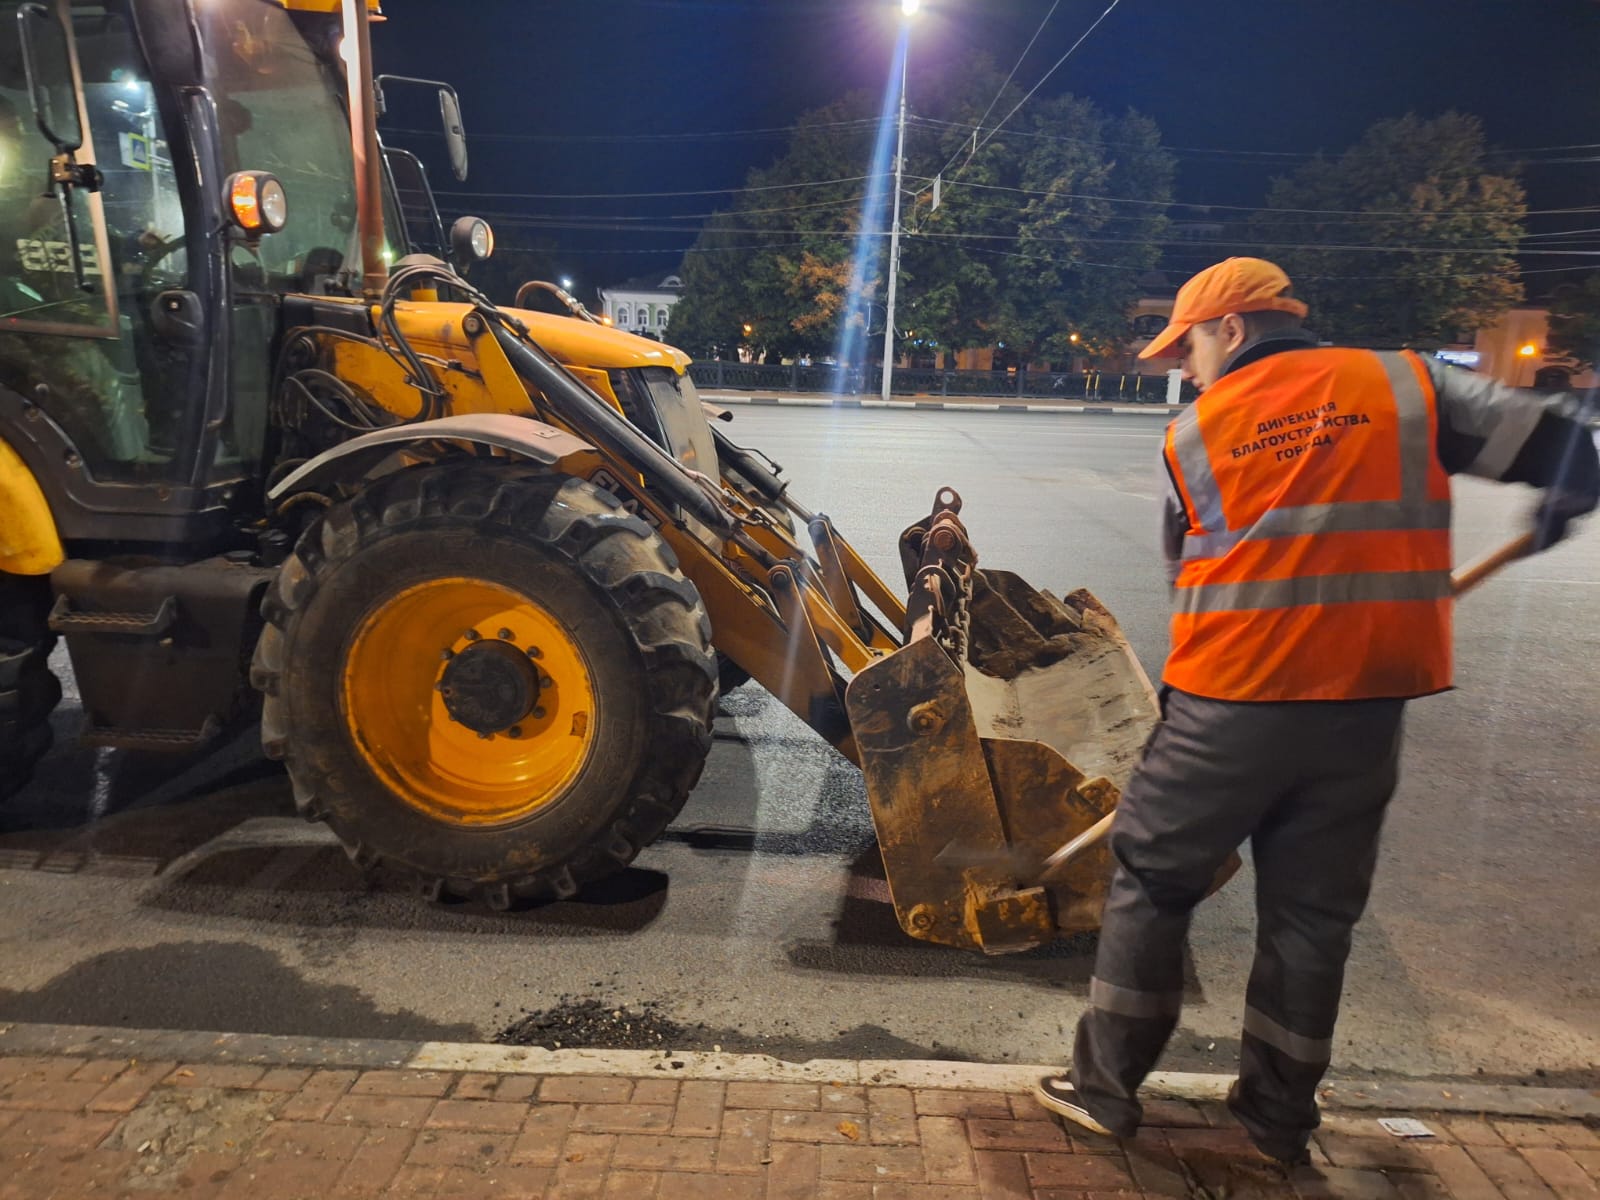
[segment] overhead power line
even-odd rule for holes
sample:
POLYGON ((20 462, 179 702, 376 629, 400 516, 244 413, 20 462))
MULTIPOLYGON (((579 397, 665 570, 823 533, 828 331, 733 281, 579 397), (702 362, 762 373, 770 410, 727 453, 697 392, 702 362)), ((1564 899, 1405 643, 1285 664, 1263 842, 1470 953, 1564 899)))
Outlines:
MULTIPOLYGON (((656 141, 692 141, 771 137, 816 129, 876 128, 878 119, 865 117, 841 121, 819 122, 740 130, 723 130, 699 132, 560 134, 523 132, 509 133, 472 133, 469 140, 520 142, 577 143, 647 142, 656 141)), ((410 128, 385 126, 380 133, 444 138, 443 128, 410 128)))
POLYGON ((619 193, 535 193, 442 191, 436 195, 455 198, 570 200, 642 199, 721 195, 749 192, 779 191, 863 182, 874 177, 865 175, 835 179, 779 184, 682 191, 619 193))
POLYGON ((1039 89, 1062 64, 1071 56, 1118 5, 1121 0, 1112 0, 1106 9, 1056 62, 1045 73, 1035 85, 994 127, 987 136, 978 141, 968 156, 968 161, 991 140, 1005 124, 1039 89))
MULTIPOLYGON (((1290 210, 1248 210, 1241 210, 1253 214, 1259 212, 1274 218, 1273 224, 1279 227, 1321 232, 1350 227, 1369 231, 1376 225, 1384 225, 1397 232, 1404 232, 1406 225, 1430 225, 1474 214, 1434 212, 1363 214, 1334 217, 1294 215, 1290 210)), ((1017 205, 999 199, 992 201, 976 199, 967 202, 966 211, 997 214, 997 219, 1022 213, 1017 205)), ((1041 193, 1038 200, 1091 201, 1113 204, 1125 203, 1146 207, 1159 203, 1111 197, 1052 195, 1041 193)), ((1114 212, 1103 216, 1105 222, 1137 222, 1158 214, 1114 212)), ((1600 229, 1586 231, 1561 231, 1523 234, 1519 240, 1558 238, 1587 232, 1600 233, 1600 229)), ((1238 216, 1213 221, 1176 219, 1176 225, 1239 225, 1244 223, 1238 216)), ((1074 215, 1071 211, 1053 212, 1037 209, 1030 216, 1037 218, 1074 215)), ((1502 219, 1504 214, 1477 214, 1502 219)), ((913 232, 922 232, 928 226, 920 226, 913 232)), ((1543 210, 1535 210, 1527 215, 1538 215, 1543 210)), ((1175 202, 1169 207, 1185 207, 1175 202)))
POLYGON ((1308 251, 1332 253, 1355 252, 1389 254, 1486 254, 1505 253, 1512 256, 1545 255, 1564 257, 1600 257, 1600 250, 1589 251, 1568 249, 1503 250, 1496 245, 1415 245, 1368 243, 1266 242, 1256 239, 1142 239, 1096 237, 1049 237, 1032 234, 1000 234, 923 232, 917 237, 943 240, 1025 241, 1112 245, 1156 245, 1164 247, 1221 247, 1308 251))
MULTIPOLYGON (((563 252, 571 254, 639 255, 659 257, 675 253, 687 255, 741 253, 772 248, 775 243, 763 242, 722 246, 701 247, 697 246, 621 250, 610 247, 564 247, 563 252)), ((1058 257, 1032 252, 1009 251, 995 247, 969 247, 973 251, 992 256, 1044 263, 1074 268, 1082 267, 1144 274, 1162 269, 1124 264, 1111 264, 1071 257, 1058 257)), ((1412 277, 1399 275, 1328 275, 1300 275, 1300 279, 1367 281, 1404 280, 1412 277)), ((1593 266, 1526 268, 1518 272, 1523 276, 1538 276, 1578 272, 1593 272, 1593 266)), ((501 244, 501 252, 544 253, 549 248, 501 244)), ((1466 280, 1492 277, 1488 272, 1458 272, 1445 274, 1441 277, 1466 280)), ((776 245, 797 246, 804 243, 799 238, 776 245)))
MULTIPOLYGON (((709 212, 652 214, 647 216, 607 215, 600 219, 621 224, 654 221, 702 221, 720 218, 740 218, 762 215, 843 208, 857 209, 865 197, 865 193, 856 193, 850 196, 832 200, 803 204, 752 209, 724 210, 709 212)), ((515 218, 521 220, 573 220, 573 213, 525 213, 484 211, 474 214, 487 219, 515 218)))
MULTIPOLYGON (((1392 244, 1365 242, 1310 242, 1264 241, 1252 238, 1131 238, 1096 235, 1061 237, 1027 233, 950 232, 921 232, 916 238, 953 244, 1014 243, 1125 246, 1152 245, 1175 251, 1209 248, 1263 250, 1295 250, 1337 254, 1352 253, 1432 255, 1506 255, 1516 257, 1600 258, 1600 249, 1589 250, 1572 248, 1508 250, 1496 244, 1472 245, 1448 244, 1392 244)), ((800 244, 815 238, 885 239, 889 233, 875 230, 856 232, 830 228, 774 230, 770 234, 757 230, 732 230, 730 234, 767 239, 765 245, 800 244)), ((539 223, 538 228, 601 231, 620 231, 682 234, 686 231, 669 226, 620 226, 603 217, 574 217, 539 223)))
MULTIPOLYGON (((1252 159, 1309 160, 1330 155, 1326 151, 1276 151, 1235 148, 1179 146, 1162 143, 1154 147, 1179 156, 1192 155, 1232 156, 1252 159)), ((1552 162, 1580 162, 1597 161, 1591 158, 1537 159, 1530 157, 1538 154, 1587 149, 1600 150, 1600 144, 1588 145, 1554 146, 1514 148, 1488 147, 1483 150, 1484 157, 1521 159, 1535 163, 1552 162)), ((1021 129, 1008 131, 1008 136, 1050 141, 1112 149, 1148 149, 1147 144, 1112 141, 1098 138, 1082 138, 1021 129)), ((952 121, 910 114, 907 121, 913 124, 974 132, 982 126, 963 121, 952 121)), ((961 154, 959 149, 953 159, 961 154)))
MULTIPOLYGON (((1055 0, 1050 9, 1002 84, 974 127, 974 131, 981 129, 983 122, 993 110, 1023 62, 1056 11, 1061 0, 1055 0)), ((961 153, 959 148, 936 174, 941 175, 954 163, 961 153)))
MULTIPOLYGON (((1414 220, 1504 216, 1501 212, 1485 210, 1441 210, 1431 213, 1402 210, 1303 209, 1162 200, 1024 188, 956 180, 947 182, 947 186, 1062 200, 1078 200, 1145 208, 1182 209, 1200 212, 1236 212, 1291 216, 1317 216, 1414 220)), ((568 193, 442 191, 438 196, 466 200, 593 201, 679 198, 777 192, 869 182, 878 176, 860 176, 716 189, 664 192, 568 193)), ((1576 206, 1525 210, 1524 217, 1600 213, 1600 206, 1576 206)), ((782 208, 752 210, 731 208, 705 216, 736 215, 743 213, 786 211, 782 208)), ((907 179, 931 183, 933 177, 908 175, 907 179)), ((818 202, 823 206, 845 201, 818 202)))
MULTIPOLYGON (((1360 210, 1273 208, 1251 206, 1150 200, 1079 193, 1054 192, 1048 189, 1032 189, 948 180, 946 186, 1044 196, 1146 206, 1272 214, 1350 216, 1362 217, 1385 216, 1416 218, 1423 215, 1413 211, 1393 210, 1360 210)), ((1598 212, 1600 207, 1587 206, 1551 209, 1526 210, 1525 215, 1544 215, 1598 212)), ((1432 215, 1442 218, 1457 218, 1467 216, 1504 216, 1503 212, 1442 210, 1432 215)))

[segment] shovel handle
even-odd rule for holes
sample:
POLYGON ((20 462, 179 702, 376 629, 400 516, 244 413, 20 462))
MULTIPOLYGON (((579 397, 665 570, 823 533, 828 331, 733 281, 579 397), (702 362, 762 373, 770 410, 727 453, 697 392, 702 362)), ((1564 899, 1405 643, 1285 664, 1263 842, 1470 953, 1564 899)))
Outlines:
POLYGON ((1452 574, 1452 591, 1454 596, 1459 598, 1508 564, 1533 552, 1536 543, 1534 533, 1526 533, 1452 574))
POLYGON ((1053 877, 1077 858, 1099 844, 1110 832, 1115 816, 1114 809, 1046 858, 1039 873, 1040 882, 1053 877))

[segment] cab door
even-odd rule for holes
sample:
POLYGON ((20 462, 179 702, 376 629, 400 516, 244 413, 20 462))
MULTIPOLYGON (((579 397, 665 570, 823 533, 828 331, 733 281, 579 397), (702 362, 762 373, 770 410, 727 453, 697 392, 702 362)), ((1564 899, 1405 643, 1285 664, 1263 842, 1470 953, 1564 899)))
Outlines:
POLYGON ((119 6, 54 0, 49 6, 0 0, 0 384, 36 407, 35 430, 41 440, 61 442, 65 463, 87 489, 123 485, 115 499, 137 508, 140 502, 127 486, 173 484, 190 478, 193 450, 186 420, 204 384, 200 342, 174 344, 152 330, 156 299, 165 289, 189 285, 185 214, 159 89, 147 70, 127 14, 119 6), (71 31, 65 57, 35 50, 35 81, 77 109, 84 139, 76 160, 96 167, 103 182, 99 192, 73 186, 67 193, 79 244, 75 257, 60 194, 48 188, 48 165, 56 150, 39 129, 22 61, 20 8, 37 22, 45 14, 71 31))

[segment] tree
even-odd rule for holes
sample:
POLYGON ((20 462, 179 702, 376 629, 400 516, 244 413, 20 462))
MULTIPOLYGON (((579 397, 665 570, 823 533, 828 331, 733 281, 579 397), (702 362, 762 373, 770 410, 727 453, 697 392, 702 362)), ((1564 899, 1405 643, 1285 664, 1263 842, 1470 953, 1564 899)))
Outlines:
POLYGON ((1514 254, 1524 232, 1525 192, 1515 177, 1489 170, 1481 124, 1476 117, 1451 112, 1431 121, 1412 115, 1375 123, 1355 146, 1335 160, 1319 156, 1289 177, 1273 180, 1266 209, 1251 217, 1250 228, 1264 255, 1280 263, 1295 282, 1296 293, 1312 306, 1311 324, 1323 335, 1346 342, 1439 344, 1486 327, 1523 297, 1514 254))
MULTIPOLYGON (((1139 275, 1157 265, 1176 166, 1152 121, 1134 112, 1111 119, 1089 100, 1069 95, 1028 102, 996 132, 990 124, 974 138, 972 127, 996 95, 997 75, 981 60, 960 77, 943 79, 927 103, 941 136, 931 153, 913 143, 907 153, 922 149, 923 175, 947 166, 941 208, 927 213, 929 190, 920 192, 905 246, 901 282, 918 330, 947 350, 1001 345, 1020 361, 1121 352, 1131 333, 1128 313, 1139 296, 1139 275)), ((993 103, 995 113, 1010 113, 1022 96, 1009 87, 993 103)))
POLYGON ((802 116, 785 155, 770 167, 750 171, 745 189, 731 209, 710 219, 679 270, 685 291, 673 314, 673 340, 694 354, 747 341, 780 353, 825 352, 834 345, 845 322, 855 235, 860 226, 863 186, 876 126, 869 97, 858 93, 802 116))
POLYGON ((1019 159, 1019 178, 1030 198, 1018 227, 1018 246, 1024 257, 1007 272, 1002 315, 1008 342, 1022 348, 1026 357, 1069 357, 1078 352, 1095 357, 1122 352, 1131 335, 1129 312, 1140 296, 1140 277, 1157 265, 1168 223, 1164 208, 1171 202, 1176 160, 1160 147, 1160 132, 1152 121, 1132 111, 1117 119, 1104 117, 1090 102, 1067 96, 1046 103, 1032 115, 1034 142, 1019 159), (1060 130, 1073 130, 1073 140, 1061 140, 1060 130))
POLYGON ((1581 371, 1600 362, 1600 273, 1588 276, 1582 283, 1564 284, 1552 293, 1549 309, 1549 327, 1548 350, 1569 359, 1575 370, 1581 371))
MULTIPOLYGON (((945 352, 1003 342, 1025 354, 1079 352, 1088 347, 1125 343, 1139 274, 1157 261, 1174 170, 1153 123, 1135 114, 1109 119, 1087 100, 1069 97, 1030 102, 994 136, 973 129, 986 110, 1007 114, 1022 97, 985 59, 978 58, 912 84, 907 132, 901 269, 897 288, 896 326, 923 347, 945 352), (932 177, 942 171, 941 204, 934 210, 932 177)), ((873 98, 860 93, 806 115, 779 162, 749 174, 746 190, 731 210, 711 220, 683 264, 684 297, 674 314, 674 339, 692 350, 740 339, 743 323, 753 325, 752 341, 785 352, 875 357, 884 310, 889 188, 869 193, 861 176, 891 169, 893 129, 877 120, 873 98)))

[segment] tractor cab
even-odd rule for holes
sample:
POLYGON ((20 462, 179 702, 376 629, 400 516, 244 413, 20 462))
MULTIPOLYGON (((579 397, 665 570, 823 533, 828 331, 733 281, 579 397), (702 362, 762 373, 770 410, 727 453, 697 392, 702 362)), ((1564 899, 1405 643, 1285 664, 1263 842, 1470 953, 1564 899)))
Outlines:
MULTIPOLYGON (((262 491, 251 483, 270 467, 269 410, 282 295, 359 296, 363 270, 346 51, 337 6, 312 0, 210 0, 0 1, 0 423, 23 434, 15 448, 43 484, 63 540, 130 540, 196 549, 225 543, 262 491)), ((398 151, 384 156, 384 260, 410 253, 409 229, 430 252, 448 251, 420 162, 398 151), (391 161, 405 174, 400 188, 387 168, 391 161)), ((461 138, 458 112, 447 126, 453 144, 461 138)))

